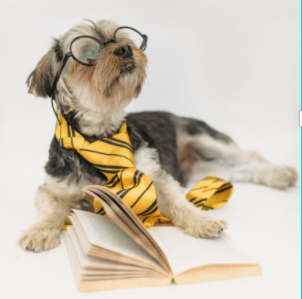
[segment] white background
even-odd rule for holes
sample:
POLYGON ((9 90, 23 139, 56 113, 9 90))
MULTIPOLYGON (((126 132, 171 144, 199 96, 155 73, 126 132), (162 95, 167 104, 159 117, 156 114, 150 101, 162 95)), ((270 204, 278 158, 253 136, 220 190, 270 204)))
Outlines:
POLYGON ((234 194, 230 201, 222 210, 212 212, 229 221, 228 234, 239 244, 256 258, 264 269, 262 277, 187 286, 173 286, 161 288, 122 290, 99 293, 80 294, 76 291, 64 243, 59 248, 38 254, 22 251, 16 241, 21 231, 34 223, 36 215, 33 200, 36 187, 43 182, 44 173, 43 166, 47 160, 49 144, 54 133, 55 118, 50 107, 50 101, 35 98, 27 94, 25 80, 36 64, 49 48, 52 37, 56 37, 86 18, 96 21, 102 19, 113 19, 121 25, 133 26, 150 37, 146 53, 149 60, 147 81, 139 98, 129 106, 128 111, 155 110, 166 110, 181 115, 203 119, 215 128, 228 134, 244 148, 256 150, 275 163, 295 166, 300 174, 300 157, 301 143, 299 122, 300 96, 300 0, 283 0, 149 1, 79 0, 67 1, 2 1, 0 5, 0 55, 1 59, 0 82, 0 160, 1 204, 0 298, 167 298, 206 298, 300 298, 300 185, 287 191, 280 191, 261 186, 235 183, 234 194))

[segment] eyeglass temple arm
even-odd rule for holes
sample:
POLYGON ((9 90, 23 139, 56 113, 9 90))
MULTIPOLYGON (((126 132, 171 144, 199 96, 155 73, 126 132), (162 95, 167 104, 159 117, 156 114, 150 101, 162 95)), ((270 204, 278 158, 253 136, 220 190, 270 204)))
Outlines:
POLYGON ((144 51, 145 51, 145 50, 147 46, 148 36, 144 34, 141 34, 141 35, 143 39, 143 41, 140 47, 141 50, 144 51))
POLYGON ((55 77, 52 88, 50 94, 50 96, 52 108, 56 116, 58 122, 61 126, 60 120, 59 122, 58 116, 54 107, 54 105, 53 103, 55 99, 55 92, 57 83, 60 77, 61 73, 67 62, 70 56, 71 58, 72 54, 73 53, 69 52, 65 54, 61 63, 59 67, 59 69, 55 77))

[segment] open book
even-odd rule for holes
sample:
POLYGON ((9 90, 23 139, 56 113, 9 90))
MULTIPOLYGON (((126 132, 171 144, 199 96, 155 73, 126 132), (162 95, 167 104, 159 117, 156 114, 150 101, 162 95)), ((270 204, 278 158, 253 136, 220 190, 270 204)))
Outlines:
POLYGON ((108 217, 74 209, 70 216, 73 226, 67 228, 66 245, 71 265, 78 291, 93 291, 126 288, 161 286, 170 285, 173 279, 176 284, 185 284, 215 281, 261 275, 261 267, 245 252, 240 248, 223 232, 219 238, 199 239, 186 235, 181 228, 170 225, 159 225, 146 229, 129 207, 125 204, 114 194, 101 186, 88 186, 84 188, 87 193, 100 200, 108 217))

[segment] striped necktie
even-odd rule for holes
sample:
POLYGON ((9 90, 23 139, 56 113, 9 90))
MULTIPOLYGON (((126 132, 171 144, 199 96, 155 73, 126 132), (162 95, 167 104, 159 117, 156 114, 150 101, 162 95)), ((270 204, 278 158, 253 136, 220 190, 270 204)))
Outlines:
MULTIPOLYGON (((58 117, 61 124, 57 122, 55 135, 61 147, 68 149, 74 149, 84 158, 106 176, 107 180, 105 187, 120 197, 123 202, 127 204, 143 223, 147 227, 151 227, 156 222, 165 222, 170 220, 163 217, 158 208, 156 194, 153 182, 147 175, 137 169, 134 164, 133 151, 127 129, 126 122, 122 125, 118 133, 110 137, 106 137, 91 143, 86 140, 81 134, 72 128, 58 110, 58 117)), ((209 175, 196 184, 186 196, 187 200, 191 202, 198 208, 202 210, 215 209, 222 207, 227 202, 231 195, 233 190, 232 184, 222 180, 213 175, 209 175)), ((97 214, 105 215, 105 212, 99 200, 94 199, 94 209, 97 214)))

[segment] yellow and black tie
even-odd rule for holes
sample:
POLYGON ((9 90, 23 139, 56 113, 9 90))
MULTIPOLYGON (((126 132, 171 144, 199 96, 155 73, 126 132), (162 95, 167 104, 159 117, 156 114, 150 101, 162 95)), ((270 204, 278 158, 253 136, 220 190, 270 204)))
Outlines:
MULTIPOLYGON (((120 197, 123 202, 127 204, 143 223, 147 227, 151 227, 156 222, 165 222, 170 220, 163 217, 158 208, 156 194, 153 182, 147 175, 136 169, 134 162, 133 153, 129 136, 127 132, 127 128, 126 123, 123 124, 118 133, 110 137, 106 137, 100 140, 90 143, 79 133, 70 126, 62 115, 58 111, 58 117, 61 124, 57 123, 55 135, 60 145, 67 149, 74 149, 83 157, 106 176, 107 180, 105 187, 120 197)), ((187 200, 191 202, 198 208, 202 210, 215 209, 222 207, 227 202, 231 195, 233 190, 232 184, 222 180, 213 175, 209 175, 196 184, 186 196, 187 200)), ((104 209, 99 201, 94 199, 94 209, 97 214, 104 215, 105 213, 104 209)))

